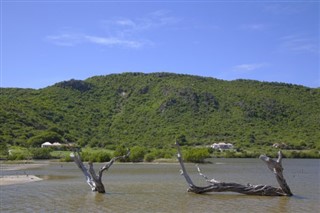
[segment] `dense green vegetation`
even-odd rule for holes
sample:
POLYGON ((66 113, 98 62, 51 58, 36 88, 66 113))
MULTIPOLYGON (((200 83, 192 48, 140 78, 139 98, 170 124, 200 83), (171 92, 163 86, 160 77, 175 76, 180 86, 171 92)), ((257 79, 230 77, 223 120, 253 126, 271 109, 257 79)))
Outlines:
MULTIPOLYGON (((103 76, 95 76, 84 81, 74 80, 61 82, 49 87, 37 90, 31 89, 1 88, 0 99, 0 142, 5 150, 7 146, 38 147, 45 141, 56 142, 74 142, 83 147, 97 147, 115 150, 120 144, 133 149, 135 155, 133 161, 151 161, 160 155, 156 150, 171 150, 176 138, 184 142, 184 147, 207 145, 217 142, 229 142, 234 144, 236 148, 243 151, 252 150, 259 152, 270 149, 273 143, 285 143, 288 149, 296 150, 307 149, 320 150, 320 88, 314 89, 296 85, 277 83, 270 83, 246 80, 226 81, 203 77, 165 73, 144 74, 140 73, 126 73, 103 76)), ((102 153, 100 156, 101 160, 113 156, 102 153)))

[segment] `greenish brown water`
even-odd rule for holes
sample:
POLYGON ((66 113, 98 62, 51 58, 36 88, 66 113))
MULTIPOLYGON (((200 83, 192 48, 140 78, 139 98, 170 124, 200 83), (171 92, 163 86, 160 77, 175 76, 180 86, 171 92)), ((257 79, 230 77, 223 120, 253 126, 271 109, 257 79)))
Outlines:
MULTIPOLYGON (((0 213, 12 212, 278 212, 318 212, 320 205, 320 191, 319 187, 320 173, 319 160, 299 159, 283 159, 285 177, 294 195, 293 197, 271 197, 251 196, 232 193, 213 193, 201 195, 186 192, 187 185, 183 177, 179 175, 179 164, 115 164, 103 175, 103 181, 106 187, 107 194, 92 193, 81 172, 74 163, 63 163, 51 162, 47 165, 37 168, 33 168, 22 171, 13 171, 1 170, 1 175, 21 175, 25 172, 35 175, 44 179, 43 181, 16 185, 1 186, 0 193, 1 206, 0 213)), ((208 177, 227 182, 277 185, 275 178, 262 161, 258 159, 214 159, 212 164, 201 165, 202 170, 208 177)), ((196 174, 195 164, 187 164, 187 169, 197 185, 205 185, 204 180, 196 174)), ((95 164, 96 169, 103 164, 95 164)))

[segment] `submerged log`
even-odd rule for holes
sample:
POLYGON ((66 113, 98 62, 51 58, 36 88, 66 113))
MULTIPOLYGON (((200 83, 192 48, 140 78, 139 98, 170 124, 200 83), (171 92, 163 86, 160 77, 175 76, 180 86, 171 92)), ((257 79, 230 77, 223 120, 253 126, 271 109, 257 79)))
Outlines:
POLYGON ((184 177, 189 186, 188 191, 199 194, 210 192, 235 192, 248 195, 274 196, 291 196, 293 195, 283 176, 282 155, 281 151, 278 152, 278 159, 276 160, 271 159, 265 155, 261 155, 259 158, 265 162, 270 170, 274 173, 278 182, 280 187, 276 187, 265 185, 253 185, 249 184, 245 185, 240 184, 231 182, 221 182, 214 179, 209 179, 203 174, 198 166, 197 167, 199 175, 203 177, 207 181, 208 185, 203 187, 201 186, 196 186, 193 182, 188 174, 184 165, 180 148, 179 144, 176 141, 176 144, 178 151, 177 157, 181 167, 181 173, 184 177))
POLYGON ((74 151, 74 152, 70 154, 71 157, 86 177, 86 181, 90 187, 92 191, 97 191, 100 193, 105 193, 105 188, 102 182, 102 178, 103 172, 108 170, 113 164, 116 160, 121 159, 127 158, 130 154, 130 150, 128 150, 126 155, 114 157, 102 167, 99 170, 97 175, 93 167, 93 163, 91 162, 88 163, 88 168, 85 166, 78 151, 74 151))

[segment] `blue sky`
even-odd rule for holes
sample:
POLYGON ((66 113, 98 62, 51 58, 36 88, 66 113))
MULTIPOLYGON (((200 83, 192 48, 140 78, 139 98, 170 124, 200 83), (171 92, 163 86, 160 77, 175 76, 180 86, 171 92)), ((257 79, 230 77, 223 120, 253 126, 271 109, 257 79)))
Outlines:
POLYGON ((309 87, 320 87, 319 54, 319 1, 150 1, 89 1, 19 0, 1 0, 1 87, 42 88, 64 80, 75 79, 83 80, 92 76, 126 72, 172 72, 212 77, 225 80, 248 79, 271 82, 282 82, 303 85, 309 87))

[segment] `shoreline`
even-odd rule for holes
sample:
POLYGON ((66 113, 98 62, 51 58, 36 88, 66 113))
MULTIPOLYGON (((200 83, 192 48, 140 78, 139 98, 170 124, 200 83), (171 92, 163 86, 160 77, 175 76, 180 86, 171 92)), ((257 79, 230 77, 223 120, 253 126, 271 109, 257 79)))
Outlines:
POLYGON ((19 184, 34 182, 44 180, 36 176, 32 175, 7 175, 5 176, 0 176, 0 186, 10 185, 19 184))
POLYGON ((29 183, 43 180, 43 179, 31 174, 15 175, 3 175, 2 171, 20 171, 41 167, 47 165, 46 163, 32 163, 34 162, 29 163, 23 162, 5 163, 1 162, 0 167, 1 172, 0 179, 0 186, 4 186, 11 185, 29 183))
POLYGON ((21 170, 37 168, 43 166, 47 165, 49 163, 34 163, 16 162, 9 162, 11 163, 4 162, 6 163, 2 162, 0 164, 0 170, 2 171, 6 171, 21 170))

